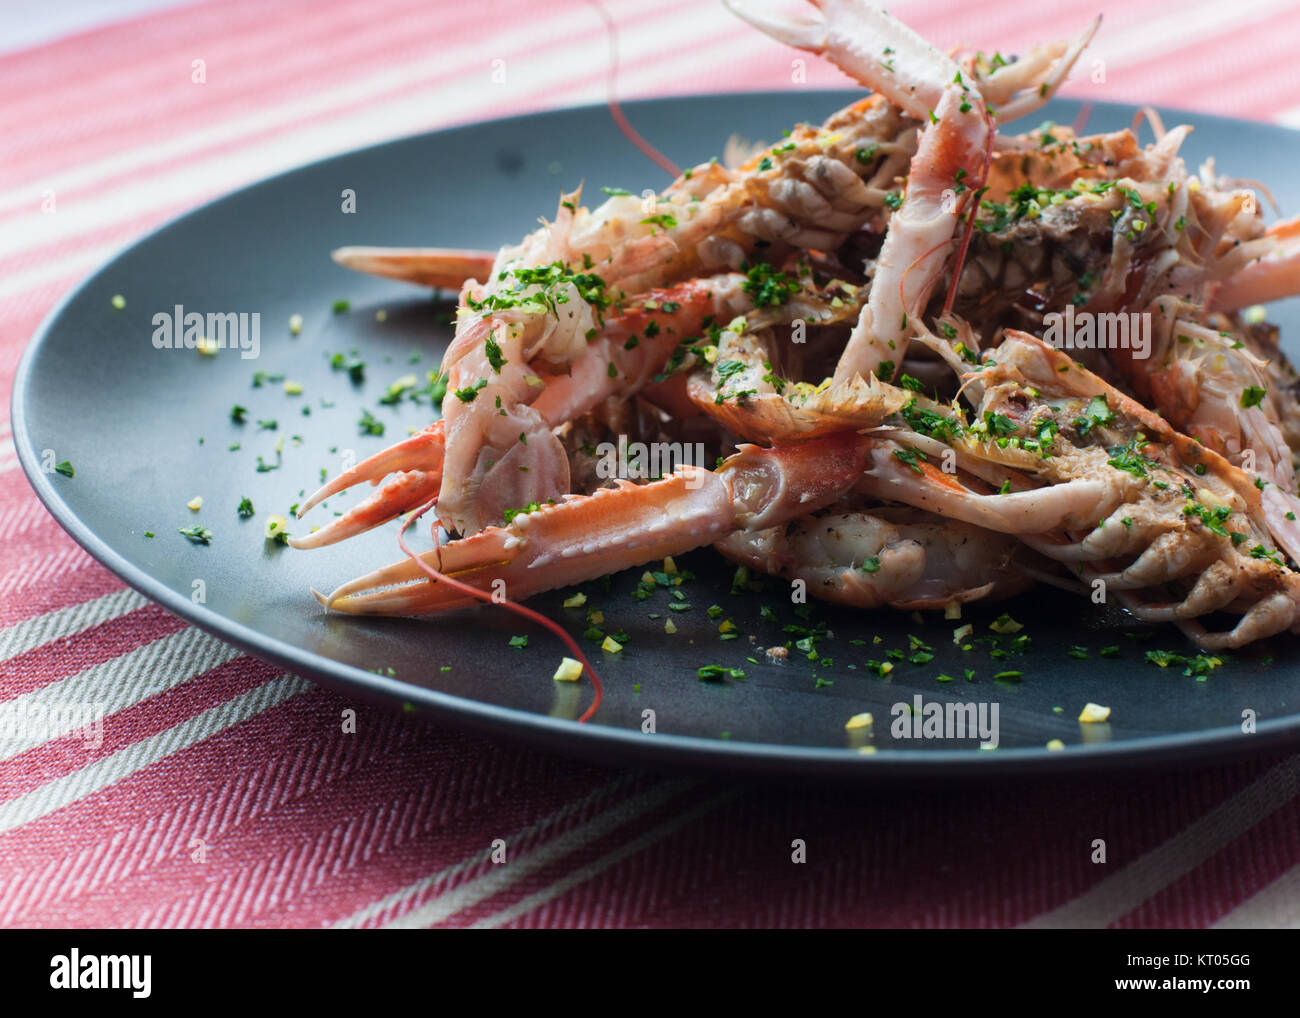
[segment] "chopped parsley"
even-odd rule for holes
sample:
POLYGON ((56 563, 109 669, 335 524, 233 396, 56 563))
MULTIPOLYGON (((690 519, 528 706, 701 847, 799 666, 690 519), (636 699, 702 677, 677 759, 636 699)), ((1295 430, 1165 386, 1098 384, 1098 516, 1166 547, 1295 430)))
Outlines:
POLYGON ((1266 388, 1255 386, 1248 386, 1243 391, 1240 398, 1240 406, 1243 408, 1252 408, 1260 405, 1266 393, 1266 388))
POLYGON ((759 262, 744 268, 748 277, 742 287, 743 291, 753 299, 757 307, 769 307, 784 305, 798 292, 799 286, 795 278, 776 269, 766 262, 759 262))
POLYGON ((716 665, 701 666, 697 671, 697 676, 702 681, 719 682, 728 678, 735 679, 746 679, 746 674, 743 670, 716 665))
POLYGON ((472 403, 477 396, 479 391, 487 385, 487 380, 481 377, 474 385, 454 391, 453 393, 460 402, 465 403, 472 403))
POLYGON ((1085 408, 1083 414, 1072 422, 1073 427, 1082 436, 1086 436, 1095 424, 1111 424, 1115 419, 1115 413, 1110 409, 1105 395, 1099 395, 1092 398, 1085 408))
POLYGON ((493 334, 489 334, 485 341, 485 352, 490 365, 495 373, 499 374, 502 367, 508 362, 503 354, 500 346, 496 341, 493 334))
POLYGON ((379 436, 383 436, 385 429, 385 425, 380 421, 373 417, 369 410, 363 409, 361 418, 358 422, 359 433, 364 435, 379 436))
POLYGON ((587 273, 576 273, 557 261, 548 265, 532 268, 507 268, 498 275, 499 282, 511 281, 509 286, 478 301, 468 295, 465 302, 471 310, 489 313, 516 308, 535 313, 546 311, 556 315, 559 306, 570 301, 568 287, 572 286, 582 300, 598 310, 607 308, 612 301, 605 293, 605 281, 598 276, 587 273))
POLYGON ((1128 473, 1137 479, 1147 479, 1150 462, 1140 454, 1140 450, 1148 444, 1144 436, 1139 433, 1125 445, 1113 447, 1108 450, 1110 457, 1107 462, 1111 466, 1128 473))
POLYGON ((894 451, 893 456, 905 464, 918 473, 924 473, 919 461, 927 458, 923 452, 910 448, 903 448, 894 451))
POLYGON ((348 354, 336 353, 331 359, 331 366, 333 370, 346 370, 352 382, 361 383, 364 379, 365 363, 356 356, 355 351, 348 354))

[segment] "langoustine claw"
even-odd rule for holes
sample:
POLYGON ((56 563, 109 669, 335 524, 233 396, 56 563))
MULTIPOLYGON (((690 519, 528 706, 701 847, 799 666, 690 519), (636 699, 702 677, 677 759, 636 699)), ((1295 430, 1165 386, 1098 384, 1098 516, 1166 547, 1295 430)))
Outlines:
MULTIPOLYGON (((865 465, 867 442, 850 431, 768 450, 746 445, 714 471, 687 465, 665 479, 640 486, 628 482, 517 515, 507 525, 491 528, 423 553, 421 558, 435 570, 490 593, 493 580, 502 580, 512 601, 704 546, 735 530, 760 530, 785 523, 837 501, 855 482, 865 465)), ((478 601, 450 586, 430 580, 415 562, 406 559, 345 584, 319 600, 329 609, 352 614, 428 614, 465 607, 478 601)))
POLYGON ((331 255, 335 262, 355 271, 435 288, 458 291, 468 280, 484 280, 492 270, 496 257, 495 252, 440 248, 397 248, 362 246, 349 246, 334 250, 331 255))

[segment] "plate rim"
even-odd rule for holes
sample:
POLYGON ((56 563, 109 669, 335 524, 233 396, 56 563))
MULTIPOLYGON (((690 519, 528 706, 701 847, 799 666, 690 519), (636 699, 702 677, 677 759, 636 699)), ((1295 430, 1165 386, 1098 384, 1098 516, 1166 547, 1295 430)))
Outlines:
MULTIPOLYGON (((615 755, 621 764, 787 777, 803 776, 898 779, 1060 774, 1139 765, 1210 763, 1226 758, 1300 743, 1300 712, 1259 721, 1255 733, 1245 739, 1237 726, 1137 737, 1114 742, 1069 745, 1060 751, 1028 746, 986 752, 976 749, 907 749, 864 754, 847 747, 799 746, 660 733, 648 736, 632 728, 579 722, 457 696, 376 674, 276 639, 181 595, 128 561, 78 517, 40 467, 24 411, 38 356, 68 307, 83 296, 119 259, 210 208, 280 179, 338 161, 456 132, 562 115, 595 115, 608 109, 600 102, 456 124, 361 146, 289 167, 222 193, 163 222, 123 244, 70 288, 41 320, 25 346, 15 373, 10 402, 13 441, 24 475, 47 512, 92 557, 129 586, 178 617, 246 653, 332 690, 347 690, 384 705, 414 704, 420 717, 498 738, 518 739, 533 746, 606 764, 615 755)), ((621 101, 625 110, 699 100, 760 101, 765 97, 789 97, 791 89, 693 94, 621 101)), ((1284 125, 1158 106, 1161 116, 1257 126, 1300 137, 1300 131, 1284 125)), ((863 95, 862 89, 815 89, 800 93, 810 100, 850 101, 863 95)), ((1100 111, 1137 112, 1141 106, 1058 97, 1056 101, 1100 111)))

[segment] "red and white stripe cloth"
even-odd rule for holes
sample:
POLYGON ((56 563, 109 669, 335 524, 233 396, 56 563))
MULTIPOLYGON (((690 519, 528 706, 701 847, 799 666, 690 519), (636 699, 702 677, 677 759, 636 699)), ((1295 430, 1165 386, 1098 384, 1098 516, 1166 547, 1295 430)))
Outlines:
MULTIPOLYGON (((1196 772, 902 790, 790 789, 607 770, 497 744, 357 705, 235 652, 135 595, 74 545, 39 505, 16 465, 9 422, 0 429, 0 704, 9 709, 96 699, 110 707, 100 746, 75 735, 0 743, 0 925, 213 926, 552 925, 593 926, 1300 925, 1300 756, 1251 759, 1196 772), (344 707, 359 710, 356 735, 339 732, 344 707), (507 841, 509 865, 491 863, 495 838, 507 841), (807 843, 807 863, 790 862, 794 838, 807 843), (1106 864, 1090 861, 1095 838, 1107 841, 1106 864)), ((0 390, 7 399, 23 345, 58 296, 125 242, 196 203, 281 169, 379 139, 525 110, 604 100, 608 49, 600 15, 587 1, 217 0, 158 12, 0 58, 0 390), (191 83, 193 60, 204 60, 206 84, 191 83), (492 81, 493 61, 505 61, 505 82, 492 81), (52 190, 58 213, 40 211, 52 190)), ((1105 24, 1068 95, 1156 103, 1300 125, 1297 4, 1278 0, 1131 0, 1107 5, 1105 24)), ((606 0, 619 29, 620 97, 792 86, 790 52, 700 0, 606 0)), ((1025 4, 894 0, 889 8, 936 42, 1022 52, 1043 35, 1074 35, 1094 10, 1065 0, 1025 4)), ((839 73, 808 60, 808 86, 843 84, 839 73)))

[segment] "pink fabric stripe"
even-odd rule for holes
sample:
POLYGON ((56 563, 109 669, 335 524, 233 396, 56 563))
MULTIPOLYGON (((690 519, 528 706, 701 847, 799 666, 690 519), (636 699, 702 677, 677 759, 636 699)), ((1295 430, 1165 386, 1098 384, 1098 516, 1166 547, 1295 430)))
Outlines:
MULTIPOLYGON (((23 583, 17 580, 0 584, 0 604, 11 610, 15 621, 40 615, 121 587, 121 581, 109 574, 68 538, 55 546, 36 550, 27 565, 30 572, 23 583), (52 582, 46 582, 47 577, 54 577, 52 582)), ((43 511, 33 502, 32 512, 43 511)))
MULTIPOLYGON (((687 811, 719 793, 720 785, 702 784, 686 790, 640 816, 635 822, 617 828, 606 835, 583 845, 581 849, 527 875, 500 894, 488 898, 452 916, 443 925, 450 927, 467 927, 544 889, 556 881, 599 859, 604 854, 635 839, 639 835, 687 811)), ((634 871, 625 879, 617 879, 607 884, 603 873, 596 886, 617 886, 624 892, 619 903, 621 912, 639 900, 653 899, 655 888, 639 884, 640 871, 635 861, 646 857, 644 852, 629 859, 634 871)), ((572 927, 615 925, 613 910, 598 905, 581 913, 570 913, 568 921, 557 924, 572 927)), ((682 856, 659 872, 680 871, 687 858, 682 856)), ((536 912, 540 915, 550 912, 550 906, 545 906, 536 912)), ((702 905, 697 896, 696 907, 702 905)))
MULTIPOLYGON (((16 656, 0 665, 0 701, 31 692, 98 664, 111 660, 165 636, 185 628, 185 622, 158 606, 153 604, 100 624, 73 636, 59 639, 16 656)), ((0 766, 0 799, 4 799, 8 768, 12 765, 0 766)))
MULTIPOLYGON (((536 94, 533 107, 543 107, 549 97, 572 90, 575 85, 589 85, 604 80, 603 68, 576 81, 536 94)), ((76 250, 85 238, 77 237, 61 241, 49 250, 37 250, 23 253, 20 263, 30 263, 52 255, 76 250)), ((731 79, 730 86, 755 87, 773 84, 780 85, 788 83, 788 66, 782 66, 782 78, 774 82, 769 81, 767 73, 758 73, 754 78, 731 79)), ((844 78, 836 71, 828 69, 818 61, 809 70, 822 72, 816 76, 826 80, 810 82, 810 85, 839 83, 844 78)), ((397 95, 405 95, 418 90, 436 86, 456 77, 454 73, 402 89, 384 98, 392 98, 397 95)), ((679 57, 682 52, 699 51, 703 53, 718 42, 712 38, 673 48, 672 54, 679 57)), ((93 194, 123 179, 119 177, 99 182, 91 188, 78 190, 65 194, 64 198, 93 194)), ((518 102, 507 101, 494 107, 488 106, 481 112, 485 115, 499 115, 517 110, 518 102)), ((268 131, 250 135, 239 142, 240 147, 255 143, 278 132, 268 131)), ((654 65, 661 58, 654 58, 625 65, 625 73, 654 65)), ((745 38, 756 36, 747 26, 740 25, 728 38, 745 38)), ((119 232, 116 226, 108 230, 98 231, 97 236, 121 236, 130 231, 119 232)), ((1090 85, 1082 82, 1074 88, 1085 98, 1090 95, 1090 85)), ((177 159, 153 167, 157 171, 183 163, 187 160, 177 159)), ((195 159, 203 155, 229 151, 229 145, 195 154, 195 159)), ((681 82, 682 91, 691 91, 696 84, 688 79, 681 82)), ((379 101, 371 99, 346 109, 363 108, 379 101)), ((310 123, 328 119, 328 114, 318 117, 308 118, 301 123, 310 123)), ((163 220, 166 216, 161 212, 149 217, 150 223, 163 220)), ((15 267, 12 263, 18 259, 11 259, 0 265, 0 269, 15 267)), ((766 45, 765 41, 758 37, 756 45, 766 45)), ((709 62, 701 60, 699 64, 707 67, 709 62)), ((760 65, 751 65, 761 71, 760 65)), ((169 213, 179 210, 167 209, 169 213)), ((636 27, 629 23, 628 28, 636 27)))
MULTIPOLYGON (((62 570, 81 569, 89 559, 44 511, 33 497, 23 511, 30 512, 30 525, 15 528, 15 537, 0 550, 0 600, 7 601, 11 598, 41 597, 41 591, 34 589, 61 575, 62 570), (52 558, 55 553, 63 557, 59 563, 52 558)), ((5 474, 5 484, 26 483, 20 471, 16 469, 5 474)))
MULTIPOLYGON (((87 247, 104 245, 110 247, 124 246, 128 241, 144 235, 154 228, 220 194, 227 188, 216 187, 185 202, 164 204, 154 208, 142 209, 128 214, 124 219, 107 226, 64 237, 56 241, 35 245, 0 259, 0 279, 6 275, 80 257, 87 247)), ((12 215, 16 218, 33 215, 32 209, 16 209, 12 215)), ((60 195, 58 200, 65 204, 75 195, 71 192, 60 195)), ((44 315, 35 315, 34 327, 44 315)), ((86 274, 84 270, 77 274, 77 279, 86 274)), ((0 215, 0 225, 6 218, 0 215)))
POLYGON ((245 8, 244 23, 193 28, 181 25, 162 37, 155 26, 134 34, 124 26, 114 26, 102 31, 121 38, 112 55, 88 53, 80 45, 50 56, 43 74, 44 86, 21 93, 22 85, 5 81, 20 95, 0 116, 0 126, 11 129, 45 126, 54 111, 73 118, 71 126, 87 125, 103 134, 130 123, 136 110, 154 115, 167 109, 201 115, 251 107, 256 88, 264 99, 275 101, 309 91, 319 81, 330 81, 373 65, 373 52, 366 47, 385 34, 400 47, 399 27, 411 18, 422 24, 432 16, 446 21, 450 14, 412 0, 388 0, 389 19, 377 19, 361 6, 344 3, 315 4, 298 0, 269 8, 262 4, 224 5, 245 8), (208 84, 196 87, 191 81, 191 60, 204 59, 211 74, 208 84), (322 73, 333 64, 336 71, 303 77, 308 68, 322 73))
MULTIPOLYGON (((516 859, 566 832, 612 802, 604 797, 532 836, 515 838, 514 833, 585 797, 610 780, 608 774, 551 763, 539 768, 537 759, 518 752, 500 753, 480 744, 478 761, 461 757, 451 768, 438 764, 445 747, 393 759, 391 779, 375 789, 372 776, 355 771, 284 812, 234 833, 219 844, 228 866, 224 885, 232 888, 240 873, 262 869, 266 880, 248 889, 242 902, 205 914, 204 922, 242 926, 321 925, 343 920, 387 895, 486 851, 496 837, 507 841, 508 857, 516 859), (485 770, 496 779, 482 788, 483 798, 463 805, 454 818, 447 815, 445 797, 456 784, 483 781, 464 772, 471 769, 485 770), (282 847, 272 867, 265 858, 267 841, 282 847), (303 825, 300 814, 311 810, 313 823, 303 825)), ((152 924, 166 911, 197 916, 192 865, 175 865, 150 873, 148 879, 112 889, 112 901, 105 901, 106 914, 129 915, 138 908, 141 924, 152 924), (147 910, 138 905, 147 886, 151 900, 147 910)), ((487 861, 471 865, 386 914, 402 914, 415 902, 423 903, 496 867, 487 861)))

